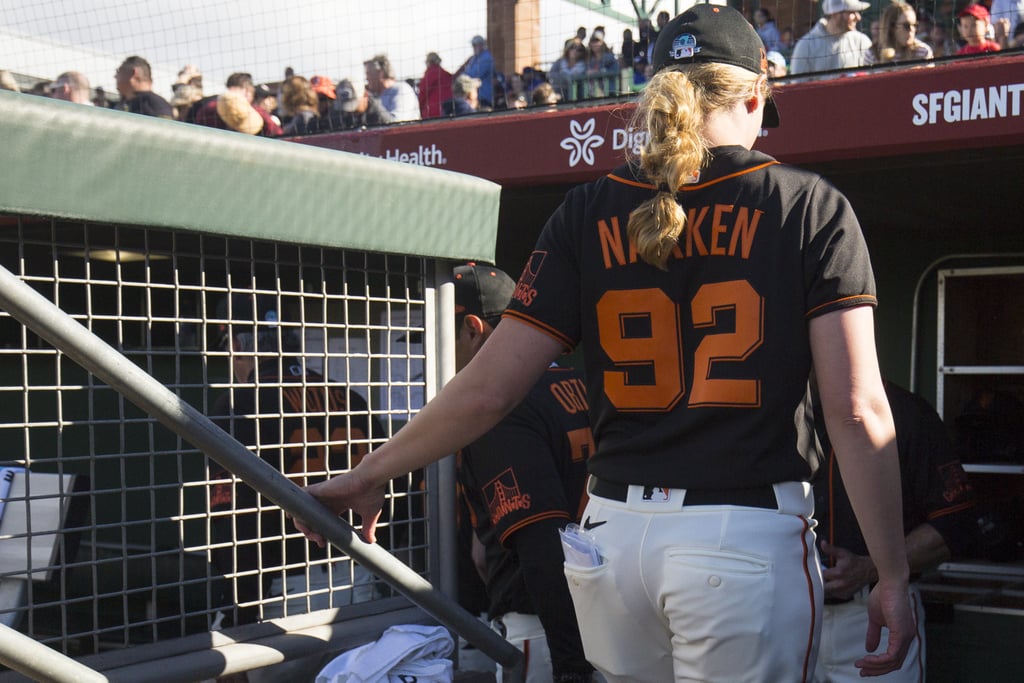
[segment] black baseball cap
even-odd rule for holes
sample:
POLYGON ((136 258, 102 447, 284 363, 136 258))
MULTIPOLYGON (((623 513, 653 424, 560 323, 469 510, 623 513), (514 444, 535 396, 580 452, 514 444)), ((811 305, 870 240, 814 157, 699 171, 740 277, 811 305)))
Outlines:
POLYGON ((508 306, 515 288, 515 282, 503 271, 492 266, 471 263, 454 268, 453 273, 455 288, 455 310, 457 315, 475 315, 487 321, 491 321, 499 317, 508 306))
MULTIPOLYGON (((652 56, 652 65, 655 73, 674 66, 713 62, 729 64, 740 67, 756 74, 767 74, 767 58, 764 44, 753 27, 739 11, 727 6, 704 4, 697 4, 674 18, 659 32, 652 56)), ((762 126, 768 128, 779 127, 779 113, 773 98, 769 97, 764 105, 762 126)))
POLYGON ((230 325, 222 323, 217 327, 220 334, 218 346, 226 349, 232 335, 245 332, 256 333, 258 324, 260 331, 271 330, 277 327, 281 319, 275 298, 264 294, 233 294, 229 297, 225 297, 217 303, 217 318, 223 321, 230 321, 230 325))

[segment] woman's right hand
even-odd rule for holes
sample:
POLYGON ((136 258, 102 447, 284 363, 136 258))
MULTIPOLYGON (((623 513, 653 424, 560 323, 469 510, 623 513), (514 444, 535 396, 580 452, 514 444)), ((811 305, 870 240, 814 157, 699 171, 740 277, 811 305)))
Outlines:
MULTIPOLYGON (((331 511, 339 516, 348 510, 351 510, 362 519, 362 536, 369 543, 376 542, 375 530, 385 498, 384 486, 376 486, 366 480, 357 468, 336 476, 326 481, 308 486, 305 490, 331 511)), ((320 547, 324 547, 326 543, 325 538, 302 521, 295 518, 294 523, 297 529, 320 547)))

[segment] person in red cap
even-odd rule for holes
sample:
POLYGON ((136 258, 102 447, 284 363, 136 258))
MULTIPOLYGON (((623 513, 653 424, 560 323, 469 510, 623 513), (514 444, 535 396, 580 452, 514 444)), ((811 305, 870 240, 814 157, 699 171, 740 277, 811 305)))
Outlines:
POLYGON ((310 80, 310 84, 318 99, 318 110, 321 121, 326 121, 333 102, 336 97, 334 84, 330 78, 322 75, 315 75, 310 80))
MULTIPOLYGON (((752 150, 764 127, 780 124, 770 92, 764 44, 742 13, 727 6, 697 4, 673 19, 660 31, 652 53, 653 76, 639 96, 630 128, 647 133, 645 145, 623 165, 597 180, 572 189, 547 222, 500 323, 474 357, 412 421, 351 471, 306 489, 333 512, 355 511, 372 541, 389 479, 432 462, 478 438, 514 409, 556 357, 580 346, 596 452, 588 459, 589 497, 579 529, 564 529, 565 570, 587 660, 611 683, 809 681, 813 672, 821 628, 823 582, 814 530, 811 478, 820 461, 814 423, 823 419, 878 578, 868 600, 867 652, 856 663, 863 676, 881 675, 899 668, 916 633, 908 598, 909 573, 901 514, 900 475, 893 420, 880 375, 874 336, 875 285, 868 250, 850 202, 822 177, 752 150), (811 400, 812 374, 821 402, 811 400), (889 629, 887 644, 879 649, 883 626, 889 629)), ((308 537, 322 544, 322 535, 295 521, 308 537)))
POLYGON ((963 8, 958 14, 958 28, 961 36, 967 43, 957 51, 957 55, 966 55, 1000 51, 1001 47, 997 42, 988 39, 988 34, 991 27, 990 16, 988 9, 980 3, 973 3, 963 8))

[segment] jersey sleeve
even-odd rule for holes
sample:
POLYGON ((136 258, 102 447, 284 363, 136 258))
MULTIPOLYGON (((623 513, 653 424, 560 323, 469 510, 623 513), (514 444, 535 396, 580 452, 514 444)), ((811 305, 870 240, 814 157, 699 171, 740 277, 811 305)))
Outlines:
POLYGON ((929 523, 940 534, 954 557, 968 555, 977 540, 976 494, 955 452, 955 448, 944 423, 927 401, 921 397, 887 385, 887 393, 897 429, 897 440, 903 470, 905 505, 904 523, 907 531, 923 523, 929 523))
POLYGON ((819 179, 808 196, 805 223, 809 227, 807 231, 808 244, 805 249, 804 271, 805 275, 806 317, 813 318, 839 309, 868 305, 874 306, 877 302, 874 277, 866 244, 858 221, 847 199, 827 181, 819 179))
POLYGON ((574 349, 581 335, 579 253, 572 233, 573 225, 570 217, 574 214, 574 198, 580 190, 572 191, 549 219, 521 274, 505 316, 527 323, 562 343, 568 351, 574 349))
POLYGON ((565 498, 561 477, 554 464, 551 440, 559 437, 546 428, 539 413, 527 405, 523 404, 498 425, 463 451, 463 467, 470 476, 459 478, 471 487, 465 493, 478 501, 478 509, 485 509, 496 538, 504 546, 509 547, 509 540, 518 530, 541 520, 555 519, 570 521, 570 507, 565 498))

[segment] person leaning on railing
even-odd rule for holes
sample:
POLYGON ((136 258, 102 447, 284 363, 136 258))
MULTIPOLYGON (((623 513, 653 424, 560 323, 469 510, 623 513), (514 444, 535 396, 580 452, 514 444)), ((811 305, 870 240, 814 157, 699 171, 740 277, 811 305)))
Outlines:
POLYGON ((548 80, 556 90, 562 100, 573 100, 578 99, 577 86, 586 74, 587 63, 586 59, 587 53, 586 47, 574 40, 566 42, 562 57, 553 63, 548 73, 548 80))

